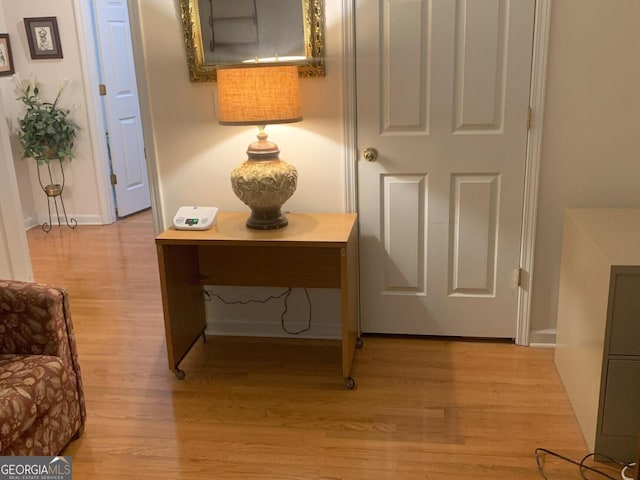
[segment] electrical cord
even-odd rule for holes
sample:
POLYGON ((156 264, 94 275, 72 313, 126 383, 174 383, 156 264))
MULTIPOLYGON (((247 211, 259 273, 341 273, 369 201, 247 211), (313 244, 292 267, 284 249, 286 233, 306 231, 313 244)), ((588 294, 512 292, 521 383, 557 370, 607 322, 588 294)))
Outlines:
POLYGON ((312 314, 311 303, 309 295, 307 288, 304 288, 305 295, 307 300, 308 310, 308 317, 307 326, 297 331, 291 331, 286 328, 284 317, 287 312, 288 308, 288 299, 291 293, 291 289, 289 289, 289 294, 285 296, 284 303, 284 309, 281 315, 281 328, 288 334, 293 335, 297 335, 301 334, 310 330, 311 326, 312 318, 312 314))
POLYGON ((630 477, 625 477, 624 474, 627 468, 634 464, 627 464, 618 461, 606 455, 598 453, 590 453, 586 455, 579 461, 574 460, 550 450, 543 448, 537 448, 535 451, 535 455, 538 471, 544 480, 549 480, 545 474, 543 464, 541 463, 542 459, 541 453, 549 454, 577 466, 579 470, 581 478, 585 480, 590 480, 585 475, 585 471, 589 471, 611 480, 618 480, 618 479, 601 470, 585 465, 585 463, 589 458, 597 456, 601 457, 606 460, 622 467, 621 475, 624 480, 630 477))
POLYGON ((227 305, 245 305, 255 303, 265 304, 272 300, 284 298, 284 307, 281 316, 281 327, 284 332, 290 335, 298 335, 310 330, 312 321, 312 312, 310 296, 306 287, 304 290, 308 307, 308 314, 307 325, 300 330, 294 331, 288 329, 285 324, 285 317, 288 311, 288 301, 290 296, 293 292, 292 288, 287 288, 285 291, 277 295, 272 295, 264 299, 260 300, 251 299, 245 300, 230 301, 225 299, 221 296, 212 291, 205 289, 203 291, 206 297, 205 301, 210 301, 214 298, 227 305))
POLYGON ((637 466, 635 462, 624 466, 621 472, 621 476, 623 480, 634 480, 634 477, 628 476, 626 474, 628 468, 637 466))
POLYGON ((291 288, 287 288, 285 291, 277 295, 272 295, 262 300, 254 300, 256 299, 244 300, 230 301, 225 299, 219 295, 210 290, 204 289, 204 294, 208 297, 204 300, 210 301, 213 298, 215 298, 227 305, 245 305, 253 303, 258 303, 265 304, 272 300, 281 298, 287 296, 291 294, 292 290, 291 288))

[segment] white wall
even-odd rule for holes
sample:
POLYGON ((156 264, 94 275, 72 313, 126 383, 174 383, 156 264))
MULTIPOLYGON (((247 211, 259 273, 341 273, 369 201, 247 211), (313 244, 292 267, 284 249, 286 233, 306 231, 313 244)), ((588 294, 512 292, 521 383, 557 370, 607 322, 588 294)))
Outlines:
MULTIPOLYGON (((175 210, 183 204, 212 204, 226 210, 247 210, 231 191, 229 176, 232 169, 244 159, 247 145, 254 140, 255 130, 251 128, 219 127, 215 119, 214 106, 215 84, 193 84, 189 83, 178 3, 172 0, 132 0, 132 6, 141 36, 135 51, 143 53, 142 61, 148 96, 143 102, 148 114, 145 141, 158 174, 159 213, 164 227, 169 224, 175 210)), ((79 32, 73 0, 50 2, 1 0, 7 20, 7 30, 11 37, 16 71, 25 79, 32 74, 43 84, 42 93, 47 98, 54 96, 62 77, 70 77, 75 84, 65 97, 69 106, 74 105, 74 118, 81 127, 76 150, 77 158, 67 165, 67 183, 64 194, 68 212, 81 223, 91 223, 100 216, 96 171, 89 142, 87 110, 85 106, 85 88, 93 88, 82 83, 82 67, 78 40, 79 32), (22 18, 32 16, 57 16, 64 59, 31 61, 22 18)), ((327 78, 303 79, 302 84, 304 123, 270 128, 271 139, 280 145, 283 159, 295 164, 299 172, 298 191, 284 208, 299 211, 344 211, 344 163, 342 143, 342 51, 339 0, 327 1, 326 22, 327 78)), ((33 163, 20 159, 20 150, 14 139, 14 155, 23 204, 31 211, 26 214, 28 223, 42 223, 46 204, 35 180, 33 163)), ((323 307, 313 317, 339 318, 335 292, 312 291, 313 304, 323 307)), ((13 84, 5 78, 0 87, 9 93, 4 103, 9 112, 4 115, 13 126, 19 113, 19 103, 13 101, 13 84)), ((19 238, 24 232, 13 234, 6 219, 0 217, 11 238, 19 238)), ((262 293, 247 292, 252 298, 262 293)), ((329 330, 340 326, 328 324, 329 330)))
MULTIPOLYGON (((640 65, 637 61, 637 47, 640 43, 640 3, 635 0, 557 0, 553 3, 544 127, 531 316, 532 341, 553 341, 556 316, 563 210, 568 207, 591 206, 640 206, 640 144, 637 140, 637 113, 640 109, 640 65)), ((212 203, 228 210, 245 209, 231 191, 228 176, 232 168, 243 159, 246 146, 253 138, 252 128, 217 126, 214 116, 214 84, 189 84, 177 2, 170 0, 137 0, 141 19, 155 144, 165 225, 179 205, 187 203, 212 203)), ((294 163, 301 173, 298 191, 284 207, 292 210, 343 211, 344 205, 342 85, 341 0, 326 0, 327 78, 302 80, 304 123, 270 129, 271 139, 281 146, 283 158, 294 163)))
MULTIPOLYGON (((74 151, 76 158, 70 162, 65 161, 66 184, 63 195, 68 214, 77 219, 79 223, 92 224, 102 223, 102 214, 99 202, 96 169, 92 153, 84 89, 92 87, 83 84, 80 49, 85 47, 79 45, 76 19, 73 0, 60 0, 44 2, 37 0, 2 0, 2 7, 6 21, 6 31, 10 36, 16 73, 24 80, 33 75, 38 83, 42 84, 42 97, 46 100, 54 100, 63 79, 68 78, 73 82, 64 93, 61 101, 62 105, 72 110, 72 117, 80 127, 74 151), (57 18, 64 59, 31 60, 23 18, 53 16, 57 18)), ((21 149, 16 139, 12 138, 15 166, 26 223, 32 225, 48 220, 46 198, 37 183, 35 166, 33 160, 21 159, 21 149)), ((15 98, 13 82, 9 79, 3 79, 2 84, 6 114, 12 130, 16 127, 18 117, 22 112, 20 103, 15 98)))
MULTIPOLYGON (((533 333, 555 329, 563 208, 586 206, 640 206, 640 143, 637 139, 637 113, 640 109, 640 69, 636 51, 640 41, 640 4, 635 0, 556 0, 553 4, 538 215, 532 308, 533 333)), ((255 135, 252 128, 218 126, 214 117, 214 84, 191 84, 188 79, 179 10, 175 0, 132 0, 140 22, 143 42, 136 47, 143 52, 149 98, 146 142, 157 162, 161 216, 166 226, 178 206, 190 203, 213 204, 227 210, 243 210, 247 208, 232 194, 228 173, 244 158, 244 151, 255 135)), ((270 129, 271 139, 280 145, 282 158, 294 164, 300 172, 299 189, 284 207, 293 211, 344 211, 342 77, 341 0, 326 0, 327 78, 302 80, 304 122, 270 129)), ((33 72, 55 90, 59 77, 70 76, 77 84, 68 100, 78 106, 77 122, 87 122, 82 107, 84 96, 71 1, 2 0, 17 69, 24 77, 33 72), (61 60, 30 61, 22 20, 23 16, 58 15, 65 58, 61 60)), ((77 217, 88 217, 98 213, 95 168, 83 133, 72 166, 69 208, 77 217)), ((16 107, 7 94, 8 80, 0 79, 5 107, 16 107)), ((6 239, 19 235, 5 218, 1 218, 6 239)), ((20 183, 24 181, 23 160, 15 160, 20 183)))
MULTIPOLYGON (((246 206, 233 194, 229 180, 230 172, 246 158, 246 147, 255 139, 256 129, 252 127, 227 127, 218 125, 215 115, 215 83, 194 84, 189 81, 178 2, 171 0, 136 0, 140 19, 152 124, 153 137, 145 140, 153 142, 165 225, 169 225, 175 211, 180 205, 202 204, 215 205, 224 210, 247 210, 246 206)), ((301 79, 303 123, 267 127, 271 140, 279 145, 282 159, 291 163, 299 170, 298 190, 284 206, 284 210, 344 212, 344 176, 342 90, 342 46, 340 16, 340 0, 328 0, 326 4, 327 77, 301 79)))
POLYGON ((0 93, 0 279, 16 279, 28 281, 33 279, 26 235, 23 224, 23 217, 17 185, 15 181, 15 171, 6 122, 3 121, 2 95, 0 93))
POLYGON ((637 56, 640 43, 640 3, 636 0, 555 0, 553 4, 549 55, 535 256, 531 324, 533 333, 532 341, 544 340, 545 336, 535 333, 555 328, 561 251, 563 209, 570 207, 640 207, 640 144, 638 116, 640 109, 640 63, 637 56))
MULTIPOLYGON (((33 278, 25 231, 22 225, 23 220, 15 174, 12 152, 9 142, 9 132, 3 105, 3 81, 0 85, 0 279, 16 279, 30 282, 33 278)), ((0 31, 5 32, 6 28, 4 13, 0 7, 0 31)))
MULTIPOLYGON (((148 122, 145 129, 148 152, 152 150, 158 174, 163 227, 169 226, 175 212, 182 205, 215 205, 225 211, 250 211, 234 194, 230 182, 230 172, 245 159, 247 146, 255 140, 256 127, 224 127, 217 124, 215 109, 216 83, 197 84, 189 82, 181 19, 177 0, 136 0, 134 17, 139 18, 142 49, 146 82, 148 122)), ((294 165, 299 173, 297 190, 282 210, 341 212, 345 210, 342 92, 341 0, 328 0, 325 4, 326 34, 326 78, 301 78, 302 106, 304 121, 296 124, 267 126, 268 137, 280 147, 282 159, 294 165)), ((209 305, 209 332, 246 333, 275 335, 281 333, 279 303, 245 308, 227 307, 213 302, 209 305)), ((340 336, 338 291, 313 290, 311 294, 314 323, 309 336, 340 336)), ((248 289, 235 288, 220 290, 228 300, 260 299, 278 293, 277 289, 248 289)), ((288 316, 293 321, 304 322, 307 314, 304 297, 297 293, 296 305, 288 316)), ((300 329, 300 323, 289 323, 292 329, 300 329)))

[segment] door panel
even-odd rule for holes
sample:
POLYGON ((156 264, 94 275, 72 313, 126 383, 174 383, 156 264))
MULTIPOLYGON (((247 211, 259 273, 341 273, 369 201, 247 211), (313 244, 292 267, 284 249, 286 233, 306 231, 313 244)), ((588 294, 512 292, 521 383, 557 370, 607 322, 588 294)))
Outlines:
POLYGON ((505 8, 506 2, 498 0, 466 1, 459 1, 456 12, 455 41, 455 84, 454 99, 455 105, 454 132, 459 133, 463 132, 484 133, 501 131, 504 117, 504 83, 505 70, 504 56, 506 27, 505 8))
POLYGON ((499 178, 495 175, 485 175, 453 174, 452 179, 452 195, 450 212, 452 217, 450 222, 451 230, 448 250, 450 254, 450 267, 448 276, 451 282, 450 295, 462 296, 467 295, 495 295, 495 277, 496 267, 495 256, 497 245, 497 218, 499 191, 499 178))
POLYGON ((382 73, 382 133, 393 133, 426 132, 426 110, 423 102, 417 102, 416 99, 425 98, 428 89, 425 80, 426 67, 420 60, 424 58, 421 51, 425 29, 423 14, 423 2, 419 0, 413 0, 405 2, 384 2, 386 21, 383 26, 382 39, 383 44, 381 61, 382 73), (395 51, 404 51, 405 55, 391 55, 395 51))
POLYGON ((102 76, 107 88, 107 95, 105 101, 110 144, 110 153, 113 171, 118 179, 114 188, 118 212, 118 216, 122 217, 150 207, 150 192, 147 173, 135 71, 131 42, 127 5, 126 0, 96 0, 99 47, 100 51, 102 76))
POLYGON ((482 337, 515 337, 516 327, 517 287, 512 279, 519 263, 534 6, 534 0, 356 0, 357 135, 359 151, 372 146, 380 152, 376 162, 359 162, 358 175, 361 251, 362 330, 368 332, 477 336, 482 337))
POLYGON ((384 249, 387 253, 385 265, 385 281, 383 292, 391 294, 425 294, 426 282, 426 260, 425 230, 426 226, 425 215, 426 188, 427 180, 426 176, 408 175, 384 175, 383 180, 383 192, 384 216, 382 221, 383 229, 384 249))

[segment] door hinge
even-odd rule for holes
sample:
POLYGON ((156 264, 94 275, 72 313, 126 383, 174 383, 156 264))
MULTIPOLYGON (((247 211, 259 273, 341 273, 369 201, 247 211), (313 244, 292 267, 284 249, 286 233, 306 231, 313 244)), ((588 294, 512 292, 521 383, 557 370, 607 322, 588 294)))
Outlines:
POLYGON ((104 84, 99 84, 99 90, 100 96, 106 96, 107 94, 106 85, 104 84))
POLYGON ((117 185, 117 178, 116 174, 112 174, 110 175, 111 185, 113 186, 117 185))
POLYGON ((516 274, 516 286, 518 287, 522 287, 523 285, 524 270, 521 267, 517 269, 516 274))
POLYGON ((527 109, 527 119, 526 126, 527 124, 527 129, 528 131, 531 127, 532 117, 532 108, 529 106, 527 109))

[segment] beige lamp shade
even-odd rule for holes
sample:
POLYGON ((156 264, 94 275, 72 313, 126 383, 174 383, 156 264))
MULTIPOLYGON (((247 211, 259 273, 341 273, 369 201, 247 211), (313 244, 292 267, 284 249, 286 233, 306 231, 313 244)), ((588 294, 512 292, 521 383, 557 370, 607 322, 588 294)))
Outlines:
POLYGON ((264 128, 269 124, 296 122, 302 120, 300 100, 298 69, 294 64, 276 64, 262 65, 257 63, 217 69, 218 87, 218 120, 221 125, 255 125, 259 127, 258 141, 252 143, 247 150, 248 159, 231 172, 231 183, 234 192, 242 202, 251 208, 251 214, 246 223, 248 228, 267 230, 285 227, 289 223, 280 208, 295 191, 297 184, 297 169, 279 158, 279 149, 277 145, 269 141, 264 128))
POLYGON ((217 72, 218 88, 218 117, 220 125, 262 125, 302 121, 300 99, 298 69, 296 65, 251 65, 225 68, 219 68, 217 72))

